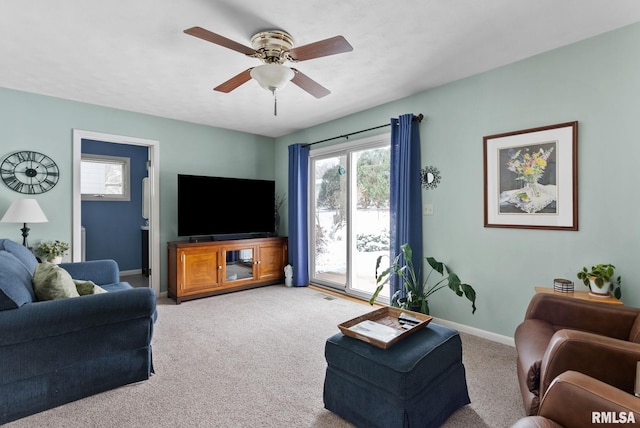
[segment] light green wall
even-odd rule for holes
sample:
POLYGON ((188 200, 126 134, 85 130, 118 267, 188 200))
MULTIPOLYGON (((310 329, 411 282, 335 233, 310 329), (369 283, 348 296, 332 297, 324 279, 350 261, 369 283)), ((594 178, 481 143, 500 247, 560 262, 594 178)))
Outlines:
MULTIPOLYGON (((577 281, 575 275, 585 264, 614 263, 623 279, 623 300, 627 305, 640 307, 640 284, 631 274, 640 254, 640 200, 636 183, 640 147, 637 129, 640 94, 640 56, 636 53, 640 39, 640 23, 628 27, 356 114, 277 139, 276 144, 276 175, 281 186, 286 187, 287 145, 294 143, 307 143, 386 123, 392 118, 406 113, 425 114, 421 127, 422 165, 434 165, 441 171, 442 181, 436 190, 423 191, 423 203, 434 204, 435 216, 424 218, 424 252, 450 265, 463 280, 473 285, 478 294, 478 311, 472 316, 468 303, 445 291, 434 296, 429 304, 434 316, 511 337, 537 285, 552 286, 553 278, 562 277, 577 281), (483 136, 579 120, 578 164, 579 208, 579 232, 483 228, 483 136)), ((586 290, 582 284, 576 284, 577 289, 586 290)))
MULTIPOLYGON (((435 216, 424 218, 424 252, 448 263, 478 291, 478 311, 472 316, 467 303, 444 291, 431 300, 432 314, 438 317, 511 337, 524 312, 535 285, 551 285, 553 277, 575 278, 575 273, 584 265, 602 262, 613 262, 624 279, 623 299, 627 305, 640 307, 640 291, 631 274, 640 250, 640 226, 636 218, 640 208, 635 174, 640 145, 635 131, 640 97, 640 59, 636 53, 640 37, 640 24, 635 25, 331 122, 275 139, 188 123, 0 88, 0 158, 16 150, 30 149, 52 155, 64 173, 55 189, 37 197, 50 222, 31 225, 31 241, 46 239, 71 240, 72 180, 70 172, 72 165, 72 128, 150 139, 160 140, 161 246, 176 238, 176 173, 236 176, 277 180, 277 191, 284 192, 287 187, 287 145, 297 142, 307 143, 387 123, 390 118, 406 113, 425 114, 421 127, 422 165, 434 165, 440 169, 443 179, 436 191, 423 191, 423 202, 434 204, 435 216), (575 120, 579 121, 579 232, 483 228, 482 136, 575 120)), ((20 195, 0 185, 0 213, 20 195)), ((17 225, 0 223, 0 236, 20 239, 17 225)), ((166 254, 161 250, 162 290, 166 290, 166 254)), ((286 232, 286 209, 282 209, 283 223, 286 232)))
MULTIPOLYGON (((72 226, 72 129, 76 129, 155 140, 159 140, 160 168, 160 200, 161 290, 166 290, 166 242, 177 239, 177 177, 177 173, 184 173, 266 179, 274 179, 274 142, 272 138, 173 120, 0 88, 0 160, 8 154, 20 150, 33 150, 47 154, 57 162, 61 171, 60 181, 52 190, 36 197, 48 219, 48 224, 31 224, 30 243, 45 239, 58 239, 71 242, 72 226)), ((0 184, 0 213, 4 213, 12 201, 24 197, 0 184)), ((20 242, 20 225, 0 223, 0 237, 8 237, 20 242)), ((224 201, 203 202, 203 209, 217 209, 224 201)), ((212 221, 215 221, 215 211, 212 211, 212 221)))

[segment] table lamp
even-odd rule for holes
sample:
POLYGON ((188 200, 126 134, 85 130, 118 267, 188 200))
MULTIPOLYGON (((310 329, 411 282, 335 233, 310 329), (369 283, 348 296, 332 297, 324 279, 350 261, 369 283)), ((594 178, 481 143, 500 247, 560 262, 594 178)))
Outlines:
POLYGON ((0 221, 6 223, 23 223, 23 228, 21 229, 23 238, 23 245, 29 249, 27 239, 30 228, 27 227, 27 223, 39 223, 48 222, 47 218, 40 207, 38 203, 35 199, 20 199, 13 202, 0 221))

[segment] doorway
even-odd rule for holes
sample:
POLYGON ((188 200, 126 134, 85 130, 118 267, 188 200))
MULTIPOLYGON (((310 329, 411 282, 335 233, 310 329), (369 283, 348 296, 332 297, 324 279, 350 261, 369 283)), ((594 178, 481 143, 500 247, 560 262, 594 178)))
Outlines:
POLYGON ((159 220, 159 200, 158 196, 159 182, 159 144, 158 140, 152 140, 73 129, 73 136, 73 218, 72 261, 77 262, 82 260, 83 239, 82 226, 81 168, 82 152, 82 140, 92 140, 115 144, 120 144, 146 147, 148 151, 148 200, 149 204, 148 223, 148 241, 149 263, 147 271, 149 275, 149 285, 158 295, 160 290, 159 220))

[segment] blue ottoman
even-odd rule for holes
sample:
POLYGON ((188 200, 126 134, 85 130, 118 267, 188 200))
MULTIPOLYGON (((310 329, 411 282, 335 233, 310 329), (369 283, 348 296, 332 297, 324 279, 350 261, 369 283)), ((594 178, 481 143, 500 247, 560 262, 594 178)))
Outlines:
POLYGON ((458 332, 432 322, 424 328, 401 340, 386 350, 381 349, 339 333, 329 338, 325 346, 325 355, 327 366, 323 395, 325 408, 359 427, 438 427, 457 409, 470 403, 462 357, 461 341, 458 332))

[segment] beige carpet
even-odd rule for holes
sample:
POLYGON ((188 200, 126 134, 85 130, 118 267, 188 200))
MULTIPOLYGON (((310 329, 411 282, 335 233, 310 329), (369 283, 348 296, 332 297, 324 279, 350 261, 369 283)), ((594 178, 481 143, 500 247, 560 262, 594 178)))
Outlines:
MULTIPOLYGON (((93 396, 13 422, 8 427, 292 427, 336 428, 352 426, 323 408, 322 396, 325 362, 323 354, 325 339, 338 331, 337 324, 373 310, 369 305, 331 296, 311 288, 288 288, 278 285, 186 302, 180 305, 162 297, 158 304, 159 316, 153 339, 155 374, 149 380, 93 396)), ((507 427, 524 415, 515 375, 515 352, 513 348, 462 333, 464 362, 467 372, 467 382, 472 403, 456 412, 446 423, 445 427, 507 427)))

